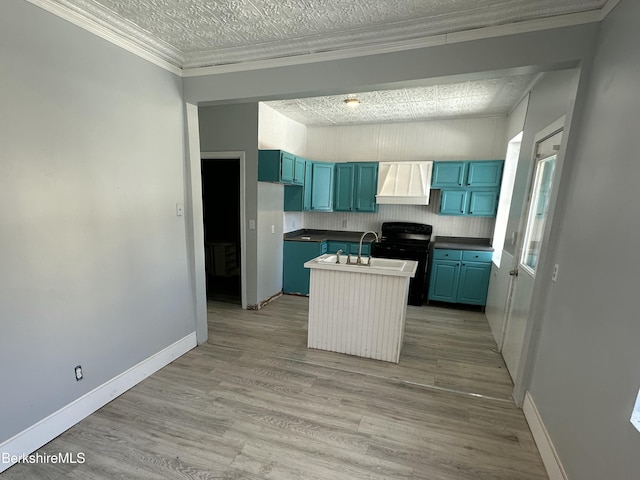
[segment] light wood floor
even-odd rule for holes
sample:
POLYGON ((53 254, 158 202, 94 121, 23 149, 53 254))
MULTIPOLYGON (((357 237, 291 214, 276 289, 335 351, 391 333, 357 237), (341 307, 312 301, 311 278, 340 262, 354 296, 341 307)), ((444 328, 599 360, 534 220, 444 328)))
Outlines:
POLYGON ((306 348, 307 298, 284 295, 259 311, 243 311, 233 304, 209 303, 209 343, 193 350, 93 414, 41 449, 48 454, 59 452, 85 452, 86 462, 80 465, 16 465, 1 475, 3 479, 50 479, 322 479, 519 480, 548 479, 522 412, 510 400, 512 385, 502 359, 495 348, 484 313, 436 307, 408 307, 408 321, 399 365, 306 348))

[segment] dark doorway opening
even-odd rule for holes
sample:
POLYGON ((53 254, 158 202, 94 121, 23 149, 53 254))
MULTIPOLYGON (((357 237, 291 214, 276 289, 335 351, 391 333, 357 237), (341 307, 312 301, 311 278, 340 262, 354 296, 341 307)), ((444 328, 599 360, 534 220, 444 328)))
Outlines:
POLYGON ((240 262, 241 254, 240 217, 240 159, 201 159, 202 181, 205 260, 207 299, 241 304, 241 287, 240 262))

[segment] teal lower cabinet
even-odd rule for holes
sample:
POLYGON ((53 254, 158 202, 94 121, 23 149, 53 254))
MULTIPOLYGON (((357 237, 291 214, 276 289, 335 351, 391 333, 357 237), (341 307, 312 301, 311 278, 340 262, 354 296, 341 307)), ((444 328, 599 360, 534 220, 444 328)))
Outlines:
MULTIPOLYGON (((329 253, 335 253, 340 249, 346 255, 347 253, 351 255, 357 255, 359 247, 359 242, 345 242, 328 240, 327 251, 329 253)), ((361 252, 363 256, 369 256, 371 251, 371 242, 364 242, 362 245, 362 252, 361 252)))
POLYGON ((308 295, 310 286, 310 271, 304 267, 304 263, 327 252, 327 242, 284 241, 283 287, 284 293, 290 293, 308 295))
POLYGON ((484 306, 486 301, 491 269, 492 252, 469 250, 434 249, 430 278, 428 300, 484 306))

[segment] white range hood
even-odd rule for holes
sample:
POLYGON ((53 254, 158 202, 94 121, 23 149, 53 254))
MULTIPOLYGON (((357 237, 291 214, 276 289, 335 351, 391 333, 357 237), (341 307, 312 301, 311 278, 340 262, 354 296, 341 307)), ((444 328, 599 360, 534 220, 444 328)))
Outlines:
POLYGON ((433 162, 429 161, 422 161, 418 162, 379 162, 378 185, 376 199, 376 203, 381 204, 400 204, 429 205, 429 200, 430 188, 433 162))

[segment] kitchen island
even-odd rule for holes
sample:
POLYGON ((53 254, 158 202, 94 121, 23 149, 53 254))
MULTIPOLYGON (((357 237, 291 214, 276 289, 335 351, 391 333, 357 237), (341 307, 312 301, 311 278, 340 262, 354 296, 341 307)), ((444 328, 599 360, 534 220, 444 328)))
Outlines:
POLYGON ((305 267, 311 270, 311 279, 309 301, 308 347, 398 363, 403 340, 410 277, 415 275, 417 265, 416 261, 378 258, 363 259, 368 265, 357 265, 355 256, 338 256, 334 254, 324 254, 305 263, 305 267))

